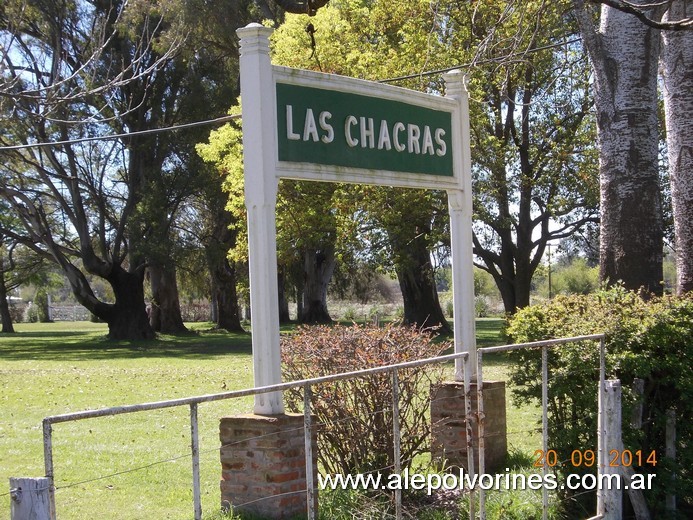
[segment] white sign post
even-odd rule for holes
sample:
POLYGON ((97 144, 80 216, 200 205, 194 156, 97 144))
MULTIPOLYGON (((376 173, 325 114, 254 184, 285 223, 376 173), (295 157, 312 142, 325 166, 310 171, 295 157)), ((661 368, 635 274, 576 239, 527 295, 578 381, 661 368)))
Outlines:
MULTIPOLYGON (((256 23, 239 30, 245 189, 248 218, 250 286, 254 375, 256 388, 281 383, 279 336, 275 211, 278 182, 281 178, 447 190, 451 224, 455 352, 468 352, 467 374, 463 374, 461 360, 456 363, 455 379, 469 384, 476 371, 472 249, 472 209, 468 103, 463 74, 457 70, 445 75, 447 97, 442 97, 352 78, 273 66, 269 56, 269 38, 273 30, 256 23)), ((281 393, 275 392, 256 396, 254 413, 274 415, 284 412, 281 393)))

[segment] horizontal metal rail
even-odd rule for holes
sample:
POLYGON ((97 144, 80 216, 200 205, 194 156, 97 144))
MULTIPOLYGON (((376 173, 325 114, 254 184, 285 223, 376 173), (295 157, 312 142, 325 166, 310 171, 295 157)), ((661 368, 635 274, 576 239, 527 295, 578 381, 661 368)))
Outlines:
POLYGON ((480 348, 478 351, 483 351, 484 354, 494 353, 538 347, 552 347, 570 343, 574 343, 584 341, 594 341, 606 338, 604 334, 594 334, 592 335, 588 335, 540 341, 507 345, 480 348))
POLYGON ((182 406, 249 396, 271 392, 283 391, 308 385, 313 385, 358 377, 362 377, 430 364, 439 363, 462 358, 468 358, 468 352, 457 353, 384 366, 301 380, 254 388, 200 396, 147 403, 114 407, 50 416, 43 419, 44 425, 129 413, 182 406))

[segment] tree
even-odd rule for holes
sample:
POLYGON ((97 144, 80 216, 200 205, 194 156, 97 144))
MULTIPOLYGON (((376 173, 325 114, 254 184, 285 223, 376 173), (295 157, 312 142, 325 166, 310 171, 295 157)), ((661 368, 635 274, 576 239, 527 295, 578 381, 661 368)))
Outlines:
MULTIPOLYGON (((475 189, 475 252, 482 266, 494 275, 509 313, 529 303, 530 282, 548 241, 568 236, 596 219, 596 188, 590 165, 594 157, 587 65, 575 44, 561 52, 542 47, 565 43, 570 22, 559 7, 537 2, 516 10, 514 2, 437 3, 435 11, 422 3, 398 4, 375 2, 365 8, 359 3, 342 1, 320 10, 310 21, 315 30, 316 49, 308 47, 304 27, 309 19, 289 16, 275 37, 275 58, 288 65, 376 79, 402 75, 402 70, 421 71, 449 68, 450 64, 470 62, 475 189)), ((414 280, 433 286, 430 255, 411 250, 423 239, 429 252, 445 241, 444 198, 408 194, 407 217, 394 221, 390 204, 375 203, 369 206, 370 219, 366 229, 373 229, 376 221, 392 238, 386 247, 402 249, 392 254, 396 261, 408 260, 395 267, 403 290, 414 280), (426 220, 411 217, 419 214, 420 204, 428 204, 426 220)), ((435 299, 423 300, 422 295, 431 291, 421 284, 405 301, 405 315, 437 316, 435 299), (408 308, 408 302, 421 309, 408 308)), ((402 79, 401 85, 436 93, 444 90, 439 76, 413 74, 402 79)))
MULTIPOLYGON (((221 22, 246 23, 250 12, 257 10, 254 1, 232 2, 222 15, 211 16, 209 2, 181 2, 177 0, 117 1, 96 3, 78 2, 57 6, 39 5, 36 10, 24 9, 27 0, 14 0, 1 13, 8 45, 15 45, 17 51, 3 54, 8 73, 4 79, 5 114, 22 111, 35 117, 22 122, 25 127, 4 142, 50 141, 60 137, 87 137, 112 131, 129 134, 201 119, 213 114, 235 89, 236 46, 221 38, 221 22), (44 59, 53 60, 52 75, 38 66, 44 59), (219 19, 219 25, 207 23, 219 19), (80 125, 67 123, 82 120, 80 125)), ((65 144, 62 151, 13 151, 13 161, 35 168, 38 163, 45 171, 36 178, 37 195, 19 200, 25 189, 16 168, 5 195, 18 208, 30 205, 46 207, 45 199, 57 198, 56 222, 70 220, 76 234, 60 238, 71 248, 52 237, 48 246, 41 242, 47 230, 56 234, 47 222, 37 227, 35 219, 25 218, 34 228, 26 239, 69 271, 79 300, 96 314, 133 312, 139 316, 127 318, 120 333, 111 328, 111 336, 152 337, 151 328, 140 323, 145 314, 142 282, 146 269, 152 286, 153 306, 151 315, 153 327, 169 333, 184 329, 179 309, 175 259, 177 246, 174 231, 179 208, 198 190, 201 181, 193 147, 202 134, 160 133, 123 137, 110 148, 102 145, 91 146, 87 154, 78 146, 65 144), (67 267, 75 257, 94 256, 83 264, 85 269, 129 287, 124 293, 116 289, 116 307, 95 308, 99 305, 75 266, 67 267), (111 271, 114 264, 129 273, 127 283, 111 271), (63 188, 64 178, 74 179, 68 194, 63 188), (96 254, 90 235, 101 238, 96 254), (91 189, 88 201, 80 197, 84 188, 91 189), (53 153, 53 162, 43 160, 53 153), (119 299, 130 301, 121 307, 119 299)))
MULTIPOLYGON (((335 266, 336 221, 331 202, 336 187, 331 184, 282 181, 279 187, 276 216, 277 220, 277 251, 280 278, 286 278, 289 273, 299 272, 299 321, 306 323, 322 323, 331 321, 326 303, 327 287, 335 266)), ((198 145, 197 150, 203 159, 215 165, 219 172, 225 175, 224 189, 228 194, 227 208, 231 216, 231 228, 236 236, 234 249, 230 257, 237 262, 247 261, 247 242, 243 184, 243 170, 240 127, 235 121, 210 133, 209 143, 198 145)), ((289 280, 277 280, 281 284, 280 299, 289 280)))
POLYGON ((298 321, 302 323, 328 323, 332 321, 327 306, 327 290, 336 266, 337 245, 337 221, 334 209, 334 201, 337 191, 337 186, 333 184, 284 180, 280 183, 277 207, 277 216, 279 263, 283 267, 279 272, 300 273, 300 279, 297 289, 297 299, 301 300, 298 313, 298 321))
POLYGON ((630 2, 625 0, 587 0, 595 4, 601 4, 635 16, 643 23, 648 26, 657 29, 662 29, 676 31, 681 31, 693 28, 693 17, 686 15, 685 8, 682 12, 680 9, 686 1, 679 2, 680 5, 674 7, 675 1, 666 1, 658 3, 630 2), (652 8, 665 8, 678 11, 677 16, 669 17, 663 21, 660 16, 661 12, 651 11, 652 8))
MULTIPOLYGON (((343 1, 333 3, 319 11, 316 17, 290 16, 273 37, 274 62, 288 66, 318 69, 323 71, 371 79, 379 79, 399 72, 404 64, 411 65, 414 58, 423 62, 436 54, 422 51, 422 27, 431 27, 433 16, 425 3, 399 4, 375 2, 366 6, 359 2, 343 1), (306 37, 306 27, 309 22, 314 30, 315 48, 306 37)), ((338 229, 337 255, 343 259, 351 256, 342 254, 351 247, 347 242, 356 240, 355 233, 378 234, 377 241, 370 242, 371 258, 377 258, 397 273, 404 299, 404 322, 426 326, 448 326, 438 301, 430 252, 438 240, 440 227, 432 230, 434 215, 445 195, 440 193, 432 197, 421 191, 408 190, 346 188, 337 190, 330 204, 363 225, 360 231, 342 220, 338 229)), ((412 86, 423 87, 418 81, 411 81, 412 86)), ((332 254, 328 248, 326 259, 332 254)))
POLYGON ((387 239, 385 246, 398 280, 403 299, 404 313, 404 323, 413 324, 420 328, 439 327, 442 332, 451 332, 441 307, 435 281, 435 267, 432 260, 432 250, 446 238, 440 234, 448 227, 443 221, 448 218, 445 205, 446 199, 443 193, 412 190, 379 189, 377 194, 368 201, 367 206, 374 217, 376 224, 384 229, 387 239), (381 205, 376 211, 373 204, 378 200, 381 205))
POLYGON ((5 166, 0 185, 0 193, 20 218, 25 229, 19 239, 38 254, 57 263, 66 275, 79 302, 109 325, 109 337, 116 339, 146 339, 154 336, 145 312, 143 282, 145 266, 143 255, 136 250, 141 230, 134 230, 133 221, 146 186, 142 166, 147 157, 137 153, 141 139, 127 139, 106 144, 92 141, 55 145, 51 143, 77 138, 91 139, 116 127, 127 129, 126 117, 132 123, 144 100, 128 94, 148 94, 148 81, 171 57, 180 43, 173 37, 163 42, 161 17, 125 2, 89 3, 33 3, 17 0, 4 3, 0 16, 3 52, 2 115, 7 125, 0 139, 4 146, 20 144, 24 147, 3 150, 5 166), (107 280, 113 288, 115 303, 106 303, 95 295, 81 266, 88 272, 107 280), (151 52, 155 43, 164 45, 162 52, 151 52), (47 144, 37 148, 34 143, 47 144))
POLYGON ((9 299, 13 291, 22 285, 35 282, 42 276, 45 270, 45 261, 25 247, 15 238, 11 230, 15 230, 21 226, 20 222, 13 215, 9 207, 4 201, 0 200, 0 318, 3 333, 14 333, 14 328, 9 299))
POLYGON ((690 115, 693 111, 693 26, 690 9, 685 1, 677 0, 672 2, 664 18, 667 23, 676 23, 687 19, 689 30, 683 31, 662 30, 662 43, 661 66, 663 82, 663 94, 665 111, 669 173, 676 242, 677 294, 693 291, 693 212, 693 130, 690 124, 690 115))
POLYGON ((211 308, 211 320, 216 324, 216 328, 231 331, 243 331, 241 323, 237 290, 238 266, 229 256, 229 251, 236 247, 238 233, 234 215, 226 209, 228 194, 222 190, 224 177, 213 167, 206 165, 202 167, 205 182, 200 185, 200 191, 186 204, 177 220, 178 231, 183 241, 184 257, 188 259, 178 266, 183 267, 189 281, 193 280, 201 292, 210 296, 211 308))
POLYGON ((478 64, 471 76, 472 97, 483 103, 473 104, 472 139, 474 179, 474 252, 481 261, 476 265, 492 274, 500 291, 506 312, 513 313, 519 308, 529 305, 532 279, 550 242, 571 236, 596 220, 597 195, 595 177, 592 173, 593 159, 593 122, 589 115, 592 104, 588 89, 588 67, 577 45, 565 42, 570 35, 570 22, 556 4, 527 5, 522 11, 501 10, 497 5, 470 6, 471 15, 464 10, 456 16, 471 16, 473 41, 486 53, 474 57, 478 64), (535 21, 529 30, 523 22, 528 15, 535 21), (503 58, 514 53, 522 59, 503 58))
MULTIPOLYGON (((600 246, 600 278, 612 284, 622 281, 626 288, 657 294, 662 294, 663 229, 661 197, 658 172, 657 69, 660 47, 658 30, 642 23, 637 17, 605 4, 601 9, 601 23, 597 29, 593 11, 581 0, 573 0, 574 10, 584 44, 589 53, 594 73, 593 87, 597 117, 601 203, 600 246)), ((656 21, 661 19, 663 3, 650 8, 645 1, 638 0, 630 3, 652 12, 650 18, 656 21)))
MULTIPOLYGON (((240 125, 233 121, 209 133, 208 143, 198 143, 196 150, 201 158, 212 166, 210 175, 215 175, 217 179, 210 184, 221 183, 220 197, 215 194, 213 198, 208 200, 210 211, 208 223, 208 239, 204 240, 212 279, 212 289, 215 295, 220 328, 240 329, 240 315, 236 288, 238 267, 247 257, 246 225, 243 190, 242 146, 240 125), (227 324, 222 324, 222 320, 228 320, 227 324)), ((240 105, 231 110, 232 114, 240 115, 240 105)))

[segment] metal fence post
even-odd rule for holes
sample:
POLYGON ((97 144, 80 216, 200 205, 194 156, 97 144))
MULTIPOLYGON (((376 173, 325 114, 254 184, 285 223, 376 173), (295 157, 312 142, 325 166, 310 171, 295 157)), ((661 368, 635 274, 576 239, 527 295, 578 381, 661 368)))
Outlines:
MULTIPOLYGON (((546 483, 548 442, 548 347, 544 346, 541 353, 542 375, 542 444, 544 463, 542 466, 542 478, 546 483)), ((546 485, 542 485, 542 519, 547 520, 548 516, 548 490, 546 485)))
MULTIPOLYGON (((478 476, 485 474, 485 443, 484 439, 485 433, 485 429, 483 391, 483 351, 481 348, 477 353, 477 405, 478 435, 479 465, 478 476)), ((483 488, 479 487, 479 520, 486 520, 485 499, 485 492, 483 488)))
POLYGON ((306 486, 307 518, 310 520, 315 520, 316 516, 315 503, 315 479, 313 463, 312 434, 311 402, 312 392, 310 383, 303 386, 304 394, 304 447, 306 470, 306 486))
MULTIPOLYGON (((472 413, 471 379, 469 375, 472 371, 468 371, 467 364, 469 360, 467 356, 462 357, 462 368, 464 376, 465 424, 466 443, 467 453, 467 471, 470 476, 475 473, 475 467, 473 441, 472 413)), ((476 515, 475 511, 474 494, 473 489, 469 489, 469 516, 470 520, 474 520, 476 515)))
MULTIPOLYGON (((666 411, 665 452, 666 457, 670 459, 675 466, 676 460, 676 416, 675 409, 671 408, 666 411)), ((676 496, 672 493, 666 495, 666 509, 673 515, 676 510, 676 496)))
MULTIPOLYGON (((392 370, 392 399, 393 421, 393 440, 394 474, 401 475, 401 452, 400 433, 399 410, 399 381, 397 369, 392 370)), ((401 520, 402 516, 402 500, 401 487, 395 488, 395 505, 396 519, 401 520)))
POLYGON ((191 403, 190 406, 191 444, 192 464, 193 492, 194 520, 202 520, 201 492, 200 475, 199 450, 199 433, 198 424, 197 403, 191 403))
MULTIPOLYGON (((600 478, 605 474, 605 464, 608 458, 606 450, 605 415, 604 406, 605 408, 605 342, 603 337, 600 341, 599 360, 600 358, 598 395, 598 419, 597 444, 597 477, 600 478)), ((597 490, 597 516, 604 515, 605 511, 605 492, 602 488, 597 490)))

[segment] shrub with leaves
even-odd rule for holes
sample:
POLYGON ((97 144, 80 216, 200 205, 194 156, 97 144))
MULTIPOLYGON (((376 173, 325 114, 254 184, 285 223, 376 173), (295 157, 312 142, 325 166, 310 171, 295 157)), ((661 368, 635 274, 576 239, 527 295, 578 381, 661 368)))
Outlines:
MULTIPOLYGON (((327 473, 353 473, 380 470, 385 474, 393 468, 392 391, 392 375, 383 373, 313 386, 311 406, 313 415, 318 426, 318 462, 327 473)), ((322 326, 302 327, 293 335, 282 340, 282 358, 285 381, 304 379, 393 364, 436 356, 449 347, 449 343, 435 342, 433 332, 395 325, 382 327, 353 325, 349 326, 322 326)), ((430 424, 429 415, 429 386, 441 381, 443 368, 438 364, 398 371, 402 468, 411 467, 413 458, 429 449, 430 424)), ((297 389, 284 393, 289 411, 300 412, 303 408, 303 390, 297 389)))
MULTIPOLYGON (((667 493, 676 495, 682 510, 693 506, 693 480, 691 474, 693 463, 693 423, 693 376, 690 368, 693 357, 693 296, 679 298, 667 297, 644 301, 634 293, 616 287, 592 295, 559 297, 549 302, 523 309, 512 318, 507 332, 516 342, 522 342, 597 333, 606 333, 606 377, 621 379, 623 394, 623 431, 624 447, 634 453, 641 449, 643 461, 655 450, 658 465, 645 464, 632 468, 638 473, 656 473, 655 490, 645 493, 655 518, 665 517, 664 498, 667 493), (676 462, 665 459, 666 413, 671 408, 676 414, 677 458, 676 462), (633 382, 637 378, 644 380, 642 428, 634 428, 631 424, 633 406, 639 398, 633 393, 633 382)), ((552 349, 549 356, 549 409, 550 447, 558 452, 559 460, 569 461, 573 450, 597 450, 597 430, 598 348, 591 342, 552 349)), ((520 401, 540 401, 541 394, 540 351, 523 350, 518 352, 511 379, 515 386, 514 395, 520 401)), ((581 471, 595 471, 594 466, 581 471)))

